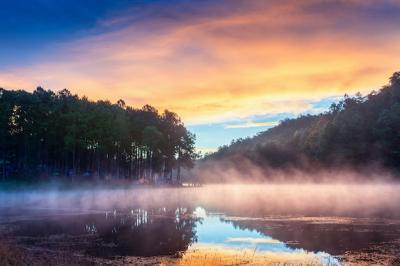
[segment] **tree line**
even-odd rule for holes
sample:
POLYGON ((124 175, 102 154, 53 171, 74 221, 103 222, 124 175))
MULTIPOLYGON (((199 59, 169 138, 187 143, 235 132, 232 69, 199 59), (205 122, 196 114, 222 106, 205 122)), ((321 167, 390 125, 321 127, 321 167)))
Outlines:
POLYGON ((345 95, 341 101, 332 104, 327 112, 316 115, 303 115, 295 119, 288 119, 281 121, 279 125, 259 134, 252 138, 234 140, 230 145, 220 147, 218 151, 205 157, 203 161, 210 162, 234 161, 246 159, 263 169, 272 168, 282 169, 293 168, 310 169, 317 166, 324 167, 336 167, 340 166, 361 167, 374 164, 396 171, 400 171, 400 72, 396 72, 390 77, 389 82, 378 91, 374 91, 364 97, 359 93, 352 97, 345 95))
POLYGON ((7 90, 0 88, 0 175, 3 179, 30 179, 42 176, 82 177, 146 179, 152 182, 156 179, 170 181, 175 178, 180 181, 180 167, 192 167, 196 155, 194 149, 195 135, 188 131, 177 114, 166 110, 161 114, 152 106, 146 105, 139 109, 128 106, 120 99, 115 105, 107 101, 91 101, 84 97, 80 97, 65 89, 56 93, 39 87, 32 93, 22 90, 7 90))

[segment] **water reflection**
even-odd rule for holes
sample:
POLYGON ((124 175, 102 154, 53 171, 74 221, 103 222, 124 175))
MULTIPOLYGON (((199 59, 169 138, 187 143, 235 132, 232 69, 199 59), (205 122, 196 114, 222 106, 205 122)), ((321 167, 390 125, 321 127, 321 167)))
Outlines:
POLYGON ((269 218, 253 219, 249 218, 225 217, 225 221, 232 224, 240 230, 245 230, 249 229, 258 231, 262 234, 267 235, 284 242, 291 248, 302 248, 309 251, 317 252, 326 252, 333 255, 342 255, 349 251, 355 251, 364 250, 377 244, 397 242, 400 237, 400 226, 399 221, 395 220, 379 219, 360 219, 336 217, 300 217, 295 218, 291 217, 269 218))
POLYGON ((253 229, 248 225, 240 225, 236 222, 228 220, 223 214, 207 214, 206 210, 201 208, 192 209, 191 208, 167 208, 145 209, 139 208, 127 210, 112 210, 100 213, 99 212, 67 215, 64 209, 60 214, 55 210, 49 215, 33 220, 20 219, 11 223, 14 229, 11 234, 27 244, 35 246, 43 246, 47 248, 74 247, 84 250, 87 255, 106 258, 111 258, 117 256, 150 256, 177 255, 181 257, 177 262, 185 264, 212 264, 247 263, 255 264, 265 262, 273 263, 275 262, 306 263, 337 265, 339 261, 324 251, 312 252, 302 248, 291 245, 269 235, 253 229), (46 241, 50 239, 59 239, 56 241, 46 241))
POLYGON ((225 185, 190 189, 169 188, 165 189, 110 189, 44 192, 10 193, 0 193, 0 245, 4 238, 32 249, 59 251, 101 261, 117 260, 124 256, 156 256, 167 261, 172 260, 180 265, 235 264, 243 263, 264 265, 284 262, 296 264, 338 264, 337 256, 346 261, 368 264, 372 261, 378 263, 397 264, 400 247, 400 214, 399 210, 400 186, 384 185, 345 185, 225 185), (206 209, 196 208, 202 205, 206 209))
POLYGON ((163 209, 155 209, 147 211, 142 209, 132 210, 127 214, 119 214, 114 212, 112 215, 107 214, 105 220, 97 219, 96 221, 100 243, 89 251, 90 254, 94 254, 98 256, 111 255, 138 256, 172 255, 178 252, 187 250, 188 246, 192 243, 196 241, 196 219, 192 219, 188 209, 179 208, 174 210, 163 209))
MULTIPOLYGON (((198 241, 190 246, 188 254, 193 260, 193 256, 201 258, 203 253, 207 253, 214 256, 215 260, 224 259, 227 264, 229 260, 234 263, 254 263, 264 261, 270 264, 282 262, 291 263, 308 263, 318 265, 322 264, 339 265, 339 260, 324 252, 310 252, 301 248, 292 247, 281 241, 270 236, 248 228, 241 228, 226 220, 224 214, 214 214, 204 215, 203 213, 202 220, 197 225, 197 229, 198 241), (194 255, 189 252, 196 250, 199 254, 194 255)), ((203 209, 197 209, 196 212, 205 213, 203 209)), ((212 263, 212 261, 207 262, 212 263)))

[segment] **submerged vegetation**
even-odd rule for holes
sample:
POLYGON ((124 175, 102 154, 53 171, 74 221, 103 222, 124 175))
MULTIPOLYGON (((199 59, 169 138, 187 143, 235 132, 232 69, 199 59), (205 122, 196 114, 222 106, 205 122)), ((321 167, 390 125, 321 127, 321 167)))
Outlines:
POLYGON ((180 167, 192 167, 192 161, 195 157, 194 148, 195 136, 186 129, 178 116, 174 113, 166 110, 161 114, 152 106, 146 105, 140 109, 127 106, 121 99, 115 104, 105 101, 93 102, 84 97, 81 98, 65 89, 57 93, 39 87, 32 93, 20 90, 16 91, 0 89, 0 176, 3 180, 12 179, 24 179, 41 176, 82 176, 104 178, 128 178, 135 179, 144 178, 149 181, 172 181, 174 171, 179 182, 180 176, 180 167))
POLYGON ((392 76, 388 85, 384 86, 379 92, 373 92, 364 97, 359 93, 352 97, 345 95, 343 100, 338 103, 333 103, 327 112, 316 115, 304 115, 294 119, 288 119, 281 121, 279 125, 259 134, 252 138, 234 140, 229 146, 220 147, 218 151, 205 157, 204 162, 209 163, 227 163, 239 170, 246 168, 241 165, 235 164, 238 160, 250 162, 252 166, 257 166, 261 169, 287 169, 292 168, 308 170, 318 167, 328 168, 333 167, 364 167, 368 165, 378 165, 396 171, 400 170, 400 72, 396 72, 392 76))

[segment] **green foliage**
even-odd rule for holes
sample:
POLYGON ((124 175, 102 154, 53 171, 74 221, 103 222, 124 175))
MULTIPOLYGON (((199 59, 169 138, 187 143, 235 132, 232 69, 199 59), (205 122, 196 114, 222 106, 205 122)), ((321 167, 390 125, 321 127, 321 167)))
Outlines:
POLYGON ((162 143, 163 139, 163 134, 154 126, 147 126, 143 129, 142 138, 143 144, 151 150, 154 151, 159 151, 160 144, 162 143))
POLYGON ((264 132, 250 139, 235 141, 229 146, 222 147, 215 153, 207 156, 204 160, 227 160, 233 161, 239 158, 246 159, 262 167, 287 168, 288 166, 300 168, 306 168, 318 166, 330 167, 345 166, 360 166, 375 163, 383 164, 394 169, 400 170, 400 71, 393 74, 388 85, 384 86, 379 92, 373 92, 365 97, 358 93, 353 98, 346 95, 342 101, 332 104, 328 112, 322 114, 301 116, 295 119, 289 119, 282 121, 279 125, 264 132))
POLYGON ((185 158, 183 166, 190 167, 194 156, 194 136, 186 129, 178 116, 172 112, 166 111, 160 115, 154 107, 147 105, 141 109, 137 109, 127 106, 124 101, 120 100, 115 104, 105 101, 93 102, 84 97, 80 98, 65 89, 57 93, 39 87, 32 93, 0 89, 0 176, 4 178, 23 178, 39 176, 89 176, 103 178, 113 177, 122 178, 145 178, 153 181, 154 175, 171 177, 173 169, 185 158))
POLYGON ((382 154, 385 154, 386 163, 393 166, 398 166, 400 159, 400 103, 395 103, 387 109, 386 109, 379 115, 377 123, 374 131, 375 135, 378 140, 378 146, 382 154))

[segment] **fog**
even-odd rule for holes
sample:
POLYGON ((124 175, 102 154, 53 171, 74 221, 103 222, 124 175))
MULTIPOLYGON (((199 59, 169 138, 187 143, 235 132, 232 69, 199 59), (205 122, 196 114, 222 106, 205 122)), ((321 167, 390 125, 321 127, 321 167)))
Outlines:
POLYGON ((400 218, 400 185, 393 182, 371 182, 360 184, 349 183, 321 184, 291 184, 287 183, 261 184, 233 184, 205 185, 201 187, 170 188, 130 187, 114 189, 102 187, 83 189, 58 190, 54 189, 42 189, 26 191, 0 192, 0 206, 4 211, 13 212, 23 215, 19 210, 40 209, 51 212, 53 210, 83 211, 87 212, 128 210, 136 208, 174 208, 178 207, 191 208, 202 207, 211 212, 222 212, 234 216, 266 217, 279 215, 290 216, 326 216, 361 217, 400 218))
POLYGON ((190 178, 202 183, 272 183, 336 183, 347 184, 352 183, 391 182, 398 180, 397 176, 379 163, 358 166, 344 164, 339 166, 328 167, 319 165, 315 163, 304 162, 305 167, 301 168, 296 166, 286 165, 283 167, 273 167, 266 164, 256 164, 241 156, 237 156, 234 161, 228 159, 197 161, 193 169, 186 173, 190 178))

